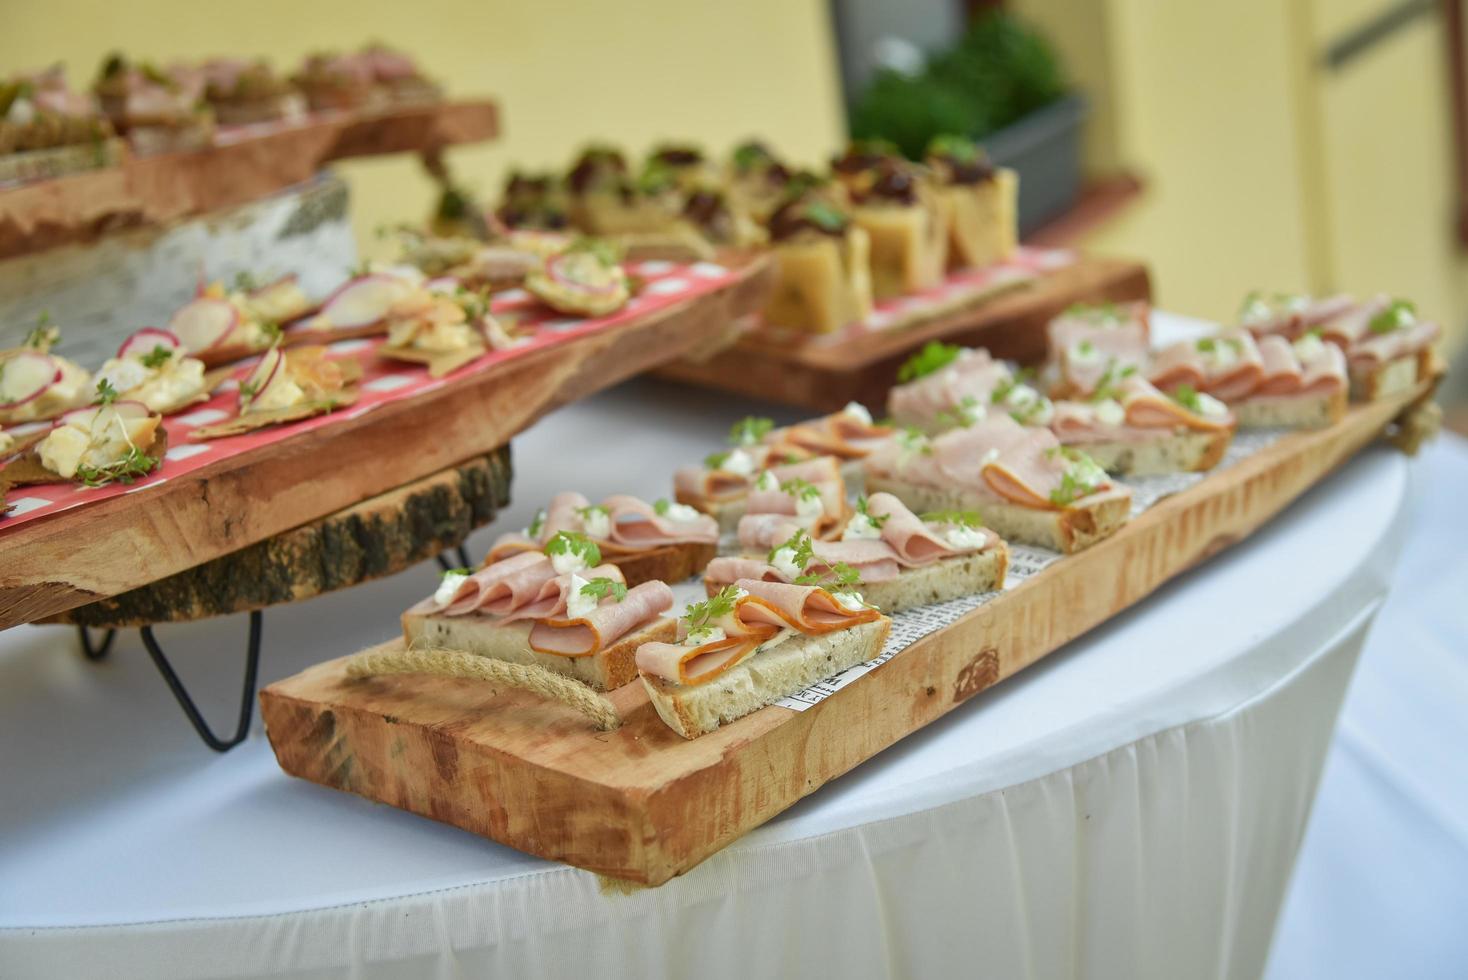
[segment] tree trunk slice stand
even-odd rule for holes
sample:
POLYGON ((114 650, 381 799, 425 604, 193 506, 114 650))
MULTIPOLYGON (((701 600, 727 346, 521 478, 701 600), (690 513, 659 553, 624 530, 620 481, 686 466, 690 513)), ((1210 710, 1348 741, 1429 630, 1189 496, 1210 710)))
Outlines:
POLYGON ((920 310, 909 314, 909 320, 841 342, 780 340, 760 330, 743 334, 735 345, 702 360, 684 359, 665 366, 656 373, 668 379, 822 412, 837 411, 852 400, 875 408, 882 405, 904 359, 932 339, 969 346, 985 346, 997 357, 1027 363, 1039 362, 1046 354, 1045 324, 1075 302, 1150 300, 1150 281, 1145 265, 1136 261, 1081 255, 1070 265, 1043 273, 1034 281, 975 298, 974 302, 927 316, 920 310))
POLYGON ((117 229, 160 224, 241 205, 312 178, 325 164, 344 158, 408 152, 431 153, 446 146, 491 140, 498 134, 498 111, 494 102, 477 101, 401 107, 368 113, 337 112, 312 114, 303 121, 220 130, 214 145, 197 151, 125 157, 118 166, 0 189, 0 259, 67 244, 91 242, 117 229))
MULTIPOLYGON (((460 827, 530 853, 643 884, 658 884, 688 869, 829 781, 1145 597, 1170 579, 1243 539, 1395 422, 1419 414, 1436 381, 1427 381, 1401 396, 1353 408, 1342 422, 1322 431, 1293 433, 1155 504, 1114 535, 1080 554, 1060 558, 1015 586, 913 643, 868 673, 800 712, 774 704, 694 740, 681 739, 658 718, 640 682, 629 684, 607 695, 623 723, 615 731, 599 731, 583 714, 533 694, 480 681, 425 675, 348 677, 348 657, 318 665, 261 692, 262 714, 279 764, 291 774, 460 827)), ((401 639, 373 649, 402 650, 401 639)))

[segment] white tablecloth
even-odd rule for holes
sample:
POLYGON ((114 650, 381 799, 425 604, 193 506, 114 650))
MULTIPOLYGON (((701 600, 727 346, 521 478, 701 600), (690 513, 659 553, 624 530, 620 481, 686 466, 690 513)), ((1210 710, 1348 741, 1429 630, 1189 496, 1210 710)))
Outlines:
MULTIPOLYGON (((608 894, 593 875, 536 859, 433 822, 284 776, 260 733, 224 757, 199 745, 131 633, 100 666, 83 662, 63 628, 23 628, 0 635, 0 976, 137 977, 566 975, 571 976, 945 975, 1143 977, 1259 975, 1341 701, 1369 623, 1384 599, 1404 525, 1408 464, 1382 447, 1357 459, 1254 537, 1165 588, 1143 604, 922 730, 661 889, 608 894)), ((516 442, 516 504, 498 528, 517 526, 555 489, 664 495, 671 460, 699 458, 746 405, 642 382, 560 412, 516 442)), ((397 611, 432 587, 431 563, 393 579, 267 613, 263 681, 391 635, 397 611)), ((162 628, 159 633, 211 718, 225 719, 237 697, 244 619, 162 628)))

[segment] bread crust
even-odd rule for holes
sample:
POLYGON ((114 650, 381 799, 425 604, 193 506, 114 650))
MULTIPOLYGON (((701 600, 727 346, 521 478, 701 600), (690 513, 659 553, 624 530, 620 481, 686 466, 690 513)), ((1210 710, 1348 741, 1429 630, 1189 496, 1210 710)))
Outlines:
POLYGON ((682 542, 644 551, 633 552, 617 556, 605 556, 604 560, 616 565, 622 572, 628 589, 653 580, 671 583, 683 581, 701 572, 718 552, 718 543, 682 542))

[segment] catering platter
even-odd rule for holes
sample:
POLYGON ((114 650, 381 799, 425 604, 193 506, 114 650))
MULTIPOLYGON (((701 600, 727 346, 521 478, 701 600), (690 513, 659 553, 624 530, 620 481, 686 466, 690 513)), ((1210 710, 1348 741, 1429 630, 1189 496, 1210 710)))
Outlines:
POLYGON ((297 120, 232 127, 219 133, 213 145, 196 150, 123 157, 115 166, 0 188, 0 260, 60 245, 89 242, 116 228, 158 224, 241 205, 310 179, 327 163, 345 158, 408 152, 431 154, 447 146, 493 140, 499 129, 497 105, 490 100, 476 100, 353 111, 339 110, 316 112, 297 120))
POLYGON ((624 380, 667 359, 718 341, 731 320, 757 307, 768 284, 768 262, 756 259, 740 265, 645 263, 631 268, 642 284, 639 294, 615 314, 591 319, 555 315, 518 289, 495 294, 493 312, 528 329, 530 340, 505 349, 491 351, 439 378, 420 366, 378 358, 381 336, 339 340, 327 347, 328 358, 355 361, 361 374, 360 395, 352 407, 281 426, 204 442, 191 439, 196 430, 232 416, 235 393, 224 386, 208 403, 164 421, 170 447, 161 468, 130 485, 83 487, 63 483, 11 489, 8 514, 0 518, 0 628, 43 619, 168 578, 500 448, 517 432, 551 409, 624 380))
POLYGON ((1150 299, 1151 290, 1146 265, 1135 261, 1046 249, 1023 248, 1012 258, 995 265, 953 273, 937 288, 879 303, 873 316, 831 336, 802 336, 768 330, 753 322, 732 346, 704 358, 684 358, 660 368, 657 374, 668 379, 820 411, 833 411, 852 401, 877 404, 894 382, 899 364, 914 350, 933 340, 987 347, 996 356, 1031 364, 1045 355, 1044 324, 1072 304, 1150 299))
MULTIPOLYGON (((880 657, 693 739, 680 738, 657 714, 642 683, 627 684, 605 695, 622 724, 600 731, 581 714, 531 693, 434 676, 349 677, 349 657, 320 664, 261 692, 262 712, 278 762, 293 775, 446 822, 519 849, 621 879, 653 886, 681 873, 844 772, 1139 601, 1173 577, 1251 534, 1357 451, 1396 425, 1411 443, 1441 372, 1433 371, 1409 388, 1350 408, 1341 420, 1323 429, 1288 433, 1262 429, 1240 439, 1214 472, 1135 482, 1134 515, 1120 530, 1078 554, 1063 557, 1035 549, 1014 549, 1008 585, 1000 592, 960 599, 894 617, 890 637, 880 657)), ((403 647, 398 639, 368 652, 391 653, 403 647)))

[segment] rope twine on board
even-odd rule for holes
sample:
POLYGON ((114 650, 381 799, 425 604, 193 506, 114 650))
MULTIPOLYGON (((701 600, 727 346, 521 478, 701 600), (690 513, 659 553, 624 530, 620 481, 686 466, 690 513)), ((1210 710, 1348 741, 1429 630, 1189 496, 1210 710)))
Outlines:
POLYGON ((621 726, 622 720, 612 703, 583 683, 536 665, 511 663, 460 651, 438 648, 410 649, 397 652, 358 654, 348 661, 345 668, 348 678, 363 678, 393 674, 421 674, 479 680, 501 687, 521 689, 560 703, 584 715, 601 731, 611 731, 621 726))

